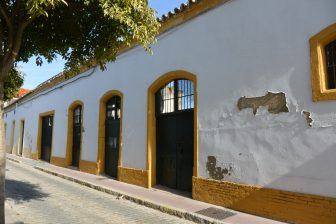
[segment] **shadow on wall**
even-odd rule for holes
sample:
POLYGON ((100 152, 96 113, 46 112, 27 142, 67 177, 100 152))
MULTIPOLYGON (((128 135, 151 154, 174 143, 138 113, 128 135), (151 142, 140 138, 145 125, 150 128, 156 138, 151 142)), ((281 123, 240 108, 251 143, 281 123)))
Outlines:
POLYGON ((40 187, 38 186, 40 185, 32 184, 28 183, 28 182, 9 179, 6 179, 5 184, 5 190, 6 200, 12 200, 17 204, 30 201, 33 200, 41 200, 49 196, 49 194, 42 192, 40 187))

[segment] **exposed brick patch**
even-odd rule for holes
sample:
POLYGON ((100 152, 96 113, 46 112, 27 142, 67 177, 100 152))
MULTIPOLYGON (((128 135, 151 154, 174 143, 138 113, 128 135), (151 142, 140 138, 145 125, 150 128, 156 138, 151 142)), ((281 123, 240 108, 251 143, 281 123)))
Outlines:
POLYGON ((253 109, 253 114, 256 115, 258 109, 263 106, 268 108, 269 113, 276 114, 278 114, 284 112, 286 113, 290 111, 289 110, 286 103, 286 98, 285 93, 279 92, 281 93, 274 93, 268 92, 265 96, 257 97, 253 97, 249 98, 245 97, 241 97, 238 102, 237 106, 239 110, 240 111, 244 109, 251 108, 253 109))

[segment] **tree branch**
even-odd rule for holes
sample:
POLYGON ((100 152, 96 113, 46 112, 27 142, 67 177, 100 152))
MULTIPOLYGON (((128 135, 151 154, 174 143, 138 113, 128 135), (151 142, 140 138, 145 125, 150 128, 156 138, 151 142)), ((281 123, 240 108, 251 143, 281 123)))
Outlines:
MULTIPOLYGON (((0 10, 0 15, 2 15, 2 17, 3 17, 8 28, 8 44, 7 42, 8 46, 7 49, 10 49, 12 48, 13 40, 13 34, 14 36, 13 31, 14 33, 13 28, 14 30, 13 25, 9 17, 8 11, 3 7, 1 7, 0 10)), ((4 53, 5 55, 5 51, 6 49, 4 49, 4 53)), ((5 57, 6 59, 6 56, 5 57)))
POLYGON ((25 23, 25 24, 20 25, 17 31, 15 39, 12 44, 12 48, 8 51, 2 61, 2 65, 0 73, 0 80, 7 76, 10 70, 13 66, 15 62, 17 57, 22 43, 22 39, 24 31, 26 27, 29 23, 25 23))
POLYGON ((1 59, 4 54, 4 45, 3 41, 4 37, 4 29, 3 22, 0 18, 0 61, 1 59))
POLYGON ((12 28, 12 24, 9 18, 8 14, 4 8, 2 8, 4 7, 0 8, 0 12, 2 16, 5 20, 6 24, 7 24, 8 28, 12 28))

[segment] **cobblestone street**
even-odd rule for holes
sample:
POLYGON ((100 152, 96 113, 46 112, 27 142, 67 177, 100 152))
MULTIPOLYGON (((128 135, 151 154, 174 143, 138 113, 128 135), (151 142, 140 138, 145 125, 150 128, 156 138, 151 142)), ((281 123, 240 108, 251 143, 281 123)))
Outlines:
POLYGON ((6 223, 30 223, 35 224, 60 223, 97 223, 95 224, 109 223, 191 223, 190 222, 136 204, 77 184, 48 174, 43 173, 23 164, 19 164, 11 161, 7 161, 6 180, 6 223))

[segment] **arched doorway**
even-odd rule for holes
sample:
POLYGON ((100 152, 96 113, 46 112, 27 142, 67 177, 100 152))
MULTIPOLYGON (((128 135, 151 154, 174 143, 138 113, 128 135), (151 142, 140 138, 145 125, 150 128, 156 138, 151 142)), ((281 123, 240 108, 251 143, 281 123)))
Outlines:
POLYGON ((25 124, 25 120, 21 120, 20 129, 19 144, 18 155, 21 156, 23 155, 24 144, 25 124))
POLYGON ((15 120, 13 120, 11 128, 10 143, 10 152, 12 155, 14 148, 13 148, 14 146, 14 141, 15 127, 15 120))
POLYGON ((165 83, 155 94, 155 114, 156 122, 155 126, 156 130, 156 183, 162 185, 172 188, 187 191, 191 191, 194 162, 194 124, 195 90, 194 81, 187 79, 182 78, 178 79, 174 79, 165 83))
POLYGON ((41 150, 41 159, 45 161, 50 162, 51 158, 52 150, 52 145, 53 127, 53 116, 46 116, 42 118, 42 131, 41 150))
POLYGON ((80 155, 81 148, 82 124, 82 107, 83 106, 79 105, 74 108, 73 113, 72 121, 73 126, 72 131, 73 131, 72 152, 72 166, 77 167, 79 167, 80 155))
POLYGON ((69 106, 68 111, 68 126, 67 143, 66 164, 67 166, 80 167, 81 159, 82 142, 83 122, 83 111, 84 105, 82 101, 76 100, 78 101, 75 101, 69 106))
POLYGON ((121 107, 121 96, 113 96, 107 101, 106 105, 105 128, 105 173, 110 176, 117 177, 118 169, 119 154, 120 138, 120 129, 121 107))
POLYGON ((40 159, 45 161, 50 162, 52 155, 53 137, 53 133, 54 121, 55 111, 47 111, 49 112, 40 113, 39 118, 38 128, 37 143, 37 150, 38 148, 37 155, 37 159, 40 159))
POLYGON ((118 169, 121 165, 122 141, 122 120, 123 94, 116 90, 111 90, 103 95, 100 101, 99 126, 98 157, 97 161, 98 165, 98 173, 104 173, 112 177, 119 178, 118 173, 118 169))

